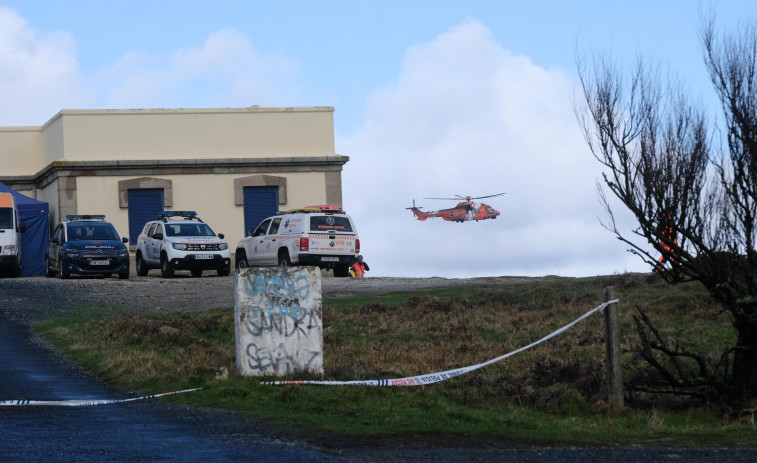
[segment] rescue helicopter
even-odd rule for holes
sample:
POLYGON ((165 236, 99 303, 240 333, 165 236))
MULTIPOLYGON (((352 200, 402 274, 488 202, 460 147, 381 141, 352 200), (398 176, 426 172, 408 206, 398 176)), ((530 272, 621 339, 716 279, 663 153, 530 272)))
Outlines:
POLYGON ((423 199, 446 200, 453 200, 460 201, 455 207, 436 211, 423 212, 421 207, 417 207, 413 199, 413 206, 406 208, 412 211, 417 220, 424 221, 429 218, 441 218, 446 221, 459 222, 474 220, 476 221, 490 219, 496 219, 501 213, 485 203, 476 203, 472 200, 495 197, 504 195, 504 193, 490 195, 477 197, 454 195, 457 197, 451 198, 425 198, 423 199))

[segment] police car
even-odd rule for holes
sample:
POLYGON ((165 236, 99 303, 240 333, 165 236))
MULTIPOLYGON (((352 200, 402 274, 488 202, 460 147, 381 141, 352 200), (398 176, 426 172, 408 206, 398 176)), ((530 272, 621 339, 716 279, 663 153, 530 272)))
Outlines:
POLYGON ((235 256, 236 268, 244 268, 250 266, 282 266, 297 265, 316 266, 323 269, 333 269, 334 276, 343 277, 348 276, 349 267, 355 262, 360 250, 360 240, 353 220, 337 205, 318 205, 279 213, 265 219, 253 230, 248 231, 248 235, 237 244, 235 256))
POLYGON ((159 216, 145 224, 137 242, 135 258, 136 273, 140 276, 146 276, 151 268, 161 269, 161 275, 165 278, 173 278, 175 270, 189 270, 193 276, 200 277, 204 270, 215 270, 220 277, 230 275, 231 257, 228 245, 223 234, 216 235, 214 231, 198 217, 196 211, 162 211, 159 216))
POLYGON ((115 273, 122 279, 127 279, 129 275, 130 259, 128 250, 124 244, 128 242, 128 238, 121 238, 113 225, 105 220, 105 215, 67 215, 65 220, 57 225, 49 242, 45 260, 47 277, 53 277, 57 273, 61 279, 66 279, 72 274, 88 275, 97 274, 109 276, 115 273))

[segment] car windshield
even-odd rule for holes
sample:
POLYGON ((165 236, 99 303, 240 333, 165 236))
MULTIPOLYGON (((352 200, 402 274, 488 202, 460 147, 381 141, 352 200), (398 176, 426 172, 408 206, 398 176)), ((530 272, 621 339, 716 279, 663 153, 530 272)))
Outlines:
POLYGON ((68 230, 68 241, 86 240, 119 240, 118 234, 112 224, 99 222, 88 222, 86 223, 71 223, 67 226, 68 230))
POLYGON ((166 224, 166 235, 171 237, 178 236, 205 237, 213 237, 216 235, 207 224, 194 222, 192 223, 178 223, 166 224))
POLYGON ((12 225, 12 208, 0 208, 0 229, 9 229, 13 228, 12 225))
POLYGON ((332 231, 351 232, 353 231, 349 219, 344 216, 335 216, 328 215, 324 216, 313 216, 310 220, 310 231, 323 231, 327 230, 332 231))

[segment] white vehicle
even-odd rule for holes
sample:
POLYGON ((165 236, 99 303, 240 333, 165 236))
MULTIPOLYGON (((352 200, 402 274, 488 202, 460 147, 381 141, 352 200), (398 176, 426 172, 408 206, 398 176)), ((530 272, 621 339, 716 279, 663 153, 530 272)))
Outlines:
POLYGON ((160 268, 162 276, 167 279, 173 277, 175 270, 189 270, 193 276, 200 277, 204 270, 216 270, 219 276, 228 276, 230 272, 231 257, 228 245, 223 234, 216 235, 210 227, 200 219, 194 211, 163 211, 158 217, 146 223, 138 238, 135 259, 136 272, 140 276, 146 276, 150 268, 160 268))
POLYGON ((357 231, 351 218, 337 205, 321 205, 283 212, 262 221, 255 230, 249 231, 247 236, 237 244, 235 259, 237 268, 244 268, 250 266, 287 266, 294 265, 313 266, 334 270, 334 276, 345 277, 360 251, 360 243, 357 231))
POLYGON ((8 272, 12 277, 20 276, 21 256, 21 235, 25 230, 25 224, 19 220, 19 216, 14 197, 11 193, 2 192, 0 195, 0 268, 8 272))

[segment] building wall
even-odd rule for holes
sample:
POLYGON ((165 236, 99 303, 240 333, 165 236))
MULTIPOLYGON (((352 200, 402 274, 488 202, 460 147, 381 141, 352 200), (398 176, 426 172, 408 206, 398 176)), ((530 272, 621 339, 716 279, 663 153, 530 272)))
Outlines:
POLYGON ((22 176, 41 170, 46 164, 43 155, 42 133, 40 127, 0 127, 0 175, 5 176, 22 176))
POLYGON ((342 204, 341 169, 350 158, 335 153, 332 107, 254 108, 123 110, 62 110, 41 127, 0 127, 0 181, 24 194, 49 203, 51 213, 50 222, 52 227, 68 214, 105 214, 123 236, 128 236, 128 188, 164 188, 165 209, 170 210, 194 210, 217 232, 224 233, 231 247, 244 236, 243 191, 244 186, 279 186, 279 208, 283 210, 315 204, 342 204))
POLYGON ((53 128, 63 124, 64 135, 63 159, 81 161, 109 160, 194 159, 312 156, 334 155, 333 108, 252 108, 215 110, 211 109, 142 110, 66 110, 59 113, 48 127, 53 128))
MULTIPOLYGON (((235 202, 235 179, 246 177, 233 174, 216 175, 208 174, 198 175, 173 175, 161 176, 160 179, 170 181, 172 186, 172 205, 168 210, 194 210, 202 220, 209 224, 216 233, 223 233, 230 246, 234 248, 237 242, 244 237, 244 223, 243 206, 235 202)), ((119 181, 129 181, 132 177, 112 177, 82 176, 77 178, 77 210, 69 213, 84 214, 105 214, 107 218, 116 228, 122 236, 128 236, 129 227, 128 218, 128 208, 124 207, 120 200, 119 181)), ((279 204, 281 210, 315 204, 328 203, 324 186, 324 173, 311 172, 309 173, 294 173, 287 176, 287 194, 288 202, 279 204)))
POLYGON ((42 132, 44 147, 43 159, 45 167, 54 162, 64 159, 64 154, 65 138, 63 120, 58 113, 58 115, 46 123, 42 128, 42 132))

